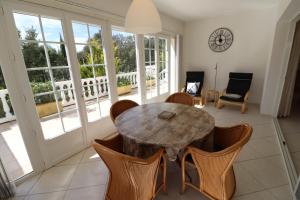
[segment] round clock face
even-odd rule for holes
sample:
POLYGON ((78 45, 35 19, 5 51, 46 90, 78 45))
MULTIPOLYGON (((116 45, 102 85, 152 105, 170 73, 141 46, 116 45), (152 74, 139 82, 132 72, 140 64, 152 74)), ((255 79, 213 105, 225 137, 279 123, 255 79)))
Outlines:
POLYGON ((232 45, 233 39, 233 35, 232 33, 229 29, 225 28, 220 28, 216 30, 210 35, 208 43, 211 50, 215 52, 221 52, 225 51, 232 45))

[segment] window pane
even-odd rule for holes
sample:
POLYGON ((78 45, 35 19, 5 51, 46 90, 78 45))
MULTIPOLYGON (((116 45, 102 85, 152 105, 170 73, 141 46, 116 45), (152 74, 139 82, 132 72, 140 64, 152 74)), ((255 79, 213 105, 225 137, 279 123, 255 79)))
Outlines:
POLYGON ((88 33, 87 24, 76 23, 74 22, 73 21, 72 26, 74 35, 75 43, 87 43, 89 38, 88 33))
POLYGON ((65 49, 65 45, 63 44, 47 44, 48 53, 50 60, 51 67, 52 66, 68 66, 68 63, 65 49))
POLYGON ((61 21, 56 19, 44 18, 43 17, 41 18, 43 30, 45 34, 44 34, 46 42, 47 41, 58 42, 62 42, 64 41, 63 32, 62 28, 61 21))
POLYGON ((145 37, 144 38, 144 44, 145 48, 150 48, 150 46, 149 39, 145 37))
POLYGON ((155 63, 155 50, 151 50, 151 65, 154 65, 155 63))
MULTIPOLYGON (((43 110, 39 110, 39 108, 37 108, 39 116, 42 117, 57 113, 57 108, 56 106, 54 93, 52 91, 52 89, 50 87, 46 88, 46 86, 43 90, 39 90, 39 88, 35 87, 34 91, 35 97, 34 97, 36 105, 51 104, 55 104, 51 107, 51 111, 47 112, 43 110), (45 92, 52 92, 52 93, 48 94, 39 94, 45 92)), ((42 107, 41 105, 40 107, 42 107)))
POLYGON ((52 139, 63 134, 64 132, 62 125, 61 120, 59 116, 60 115, 52 115, 54 116, 43 118, 41 118, 41 124, 45 139, 52 139))
POLYGON ((149 56, 150 51, 149 50, 145 50, 145 61, 147 64, 150 60, 150 54, 149 56))
POLYGON ((153 49, 155 48, 155 40, 152 36, 150 39, 150 48, 153 49))
POLYGON ((81 65, 80 68, 80 74, 82 79, 90 78, 94 78, 93 68, 94 67, 90 66, 81 65))
POLYGON ((90 50, 89 46, 85 45, 76 45, 76 49, 78 61, 79 61, 80 65, 85 65, 91 62, 91 57, 90 50))
POLYGON ((65 81, 63 82, 68 81, 72 82, 71 81, 71 80, 69 68, 63 68, 61 69, 52 69, 53 77, 55 81, 55 85, 58 85, 59 83, 60 82, 65 81))
POLYGON ((92 122, 97 120, 100 119, 100 113, 99 104, 97 103, 95 103, 91 101, 92 102, 86 102, 86 106, 88 118, 89 121, 92 122))
POLYGON ((81 124, 78 114, 77 110, 69 110, 71 111, 64 112, 62 113, 63 119, 63 121, 64 127, 66 131, 70 131, 80 127, 81 125, 81 124))
POLYGON ((37 16, 27 15, 16 13, 14 13, 14 17, 16 26, 18 33, 20 39, 27 40, 42 40, 41 30, 40 29, 39 20, 37 16))
POLYGON ((21 45, 23 56, 25 62, 26 68, 47 67, 47 63, 44 46, 43 47, 42 43, 30 42, 23 42, 21 45))
POLYGON ((101 31, 101 27, 93 25, 81 23, 81 24, 72 22, 78 60, 80 64, 80 73, 83 91, 82 92, 86 105, 88 117, 88 121, 94 121, 100 118, 109 114, 108 112, 103 115, 102 109, 106 110, 108 108, 102 108, 101 101, 105 101, 109 102, 108 109, 110 108, 110 102, 108 94, 108 86, 106 74, 104 55, 102 41, 101 31), (82 36, 87 39, 85 44, 80 44, 83 40, 75 39, 79 37, 84 38, 82 36), (82 29, 78 28, 80 25, 82 29))
POLYGON ((89 28, 90 38, 94 38, 101 42, 102 43, 101 28, 101 27, 90 25, 89 24, 89 28))
POLYGON ((93 61, 94 64, 104 64, 104 55, 103 48, 100 42, 98 41, 100 40, 92 39, 91 40, 91 45, 93 61))
POLYGON ((28 71, 28 76, 31 83, 42 83, 40 84, 48 82, 50 83, 51 81, 49 70, 34 70, 32 71, 28 71))
POLYGON ((162 38, 159 38, 159 58, 160 62, 159 69, 159 76, 160 94, 162 94, 168 92, 169 84, 168 70, 167 65, 169 61, 166 59, 168 59, 167 56, 167 40, 162 38))

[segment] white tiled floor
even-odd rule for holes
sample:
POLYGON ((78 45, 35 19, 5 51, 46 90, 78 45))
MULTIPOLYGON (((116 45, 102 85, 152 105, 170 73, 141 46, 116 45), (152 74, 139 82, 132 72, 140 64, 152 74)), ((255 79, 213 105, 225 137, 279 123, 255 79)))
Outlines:
MULTIPOLYGON (((221 110, 216 109, 211 105, 204 108, 215 117, 217 126, 227 126, 243 122, 247 122, 253 126, 254 132, 250 141, 242 151, 238 159, 234 164, 234 166, 237 182, 237 188, 234 200, 292 200, 292 196, 289 187, 287 177, 276 136, 274 126, 270 117, 259 115, 257 106, 251 106, 247 114, 241 115, 238 109, 225 107, 221 110)), ((58 200, 62 199, 73 200, 95 200, 104 199, 104 195, 108 176, 108 170, 93 149, 89 148, 54 167, 48 170, 41 175, 33 178, 29 180, 17 187, 18 196, 14 199, 27 199, 58 200)), ((189 188, 184 194, 179 194, 180 184, 180 175, 178 166, 174 163, 169 162, 168 171, 168 194, 159 194, 157 198, 163 200, 170 199, 189 200, 204 199, 201 194, 189 188)))

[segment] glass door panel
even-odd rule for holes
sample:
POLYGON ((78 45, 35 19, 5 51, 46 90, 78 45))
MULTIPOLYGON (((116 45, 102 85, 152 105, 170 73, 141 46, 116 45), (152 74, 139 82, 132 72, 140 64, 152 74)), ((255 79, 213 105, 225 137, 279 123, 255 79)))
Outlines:
POLYGON ((157 96, 157 87, 156 83, 157 73, 157 69, 155 59, 155 37, 149 36, 145 36, 144 39, 145 58, 145 62, 146 80, 146 95, 147 99, 150 99, 157 96))
POLYGON ((114 61, 116 69, 117 79, 117 90, 119 99, 129 99, 134 101, 139 102, 138 85, 136 58, 135 39, 135 35, 131 33, 124 32, 122 31, 112 30, 113 47, 114 53, 114 61))
POLYGON ((95 121, 101 118, 109 115, 109 110, 111 105, 110 100, 108 89, 109 85, 106 70, 102 39, 102 31, 101 26, 80 22, 74 21, 73 20, 72 25, 77 56, 80 66, 80 73, 83 91, 82 92, 85 101, 88 119, 89 122, 95 121))
POLYGON ((80 119, 79 119, 76 99, 74 94, 73 85, 73 81, 71 75, 71 68, 68 62, 68 58, 65 44, 62 24, 60 19, 31 14, 14 12, 13 14, 19 38, 20 46, 22 50, 27 72, 33 93, 38 115, 39 116, 45 139, 51 139, 81 127, 80 119))
POLYGON ((11 180, 15 180, 33 171, 31 163, 29 159, 27 151, 25 146, 23 140, 15 115, 11 102, 8 89, 7 90, 6 86, 0 65, 0 156, 4 164, 8 174, 11 180))
POLYGON ((159 90, 160 94, 163 94, 169 92, 169 85, 168 64, 169 60, 168 55, 168 46, 167 39, 161 38, 158 39, 159 49, 159 75, 158 73, 159 81, 159 85, 160 89, 159 90))

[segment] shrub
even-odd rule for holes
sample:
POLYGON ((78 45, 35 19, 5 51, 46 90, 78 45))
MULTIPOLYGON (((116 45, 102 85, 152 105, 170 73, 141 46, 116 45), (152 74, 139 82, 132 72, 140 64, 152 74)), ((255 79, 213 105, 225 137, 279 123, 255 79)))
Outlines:
MULTIPOLYGON (((32 82, 31 85, 33 92, 34 95, 46 92, 52 92, 53 90, 53 88, 51 83, 50 81, 48 82, 43 83, 41 82, 32 82)), ((34 97, 36 105, 37 104, 43 104, 53 102, 55 102, 55 97, 53 93, 49 94, 48 94, 37 96, 34 97)), ((60 102, 61 98, 60 95, 59 95, 58 99, 60 102)))
POLYGON ((127 86, 131 84, 130 80, 124 77, 120 78, 118 78, 117 87, 127 86))

